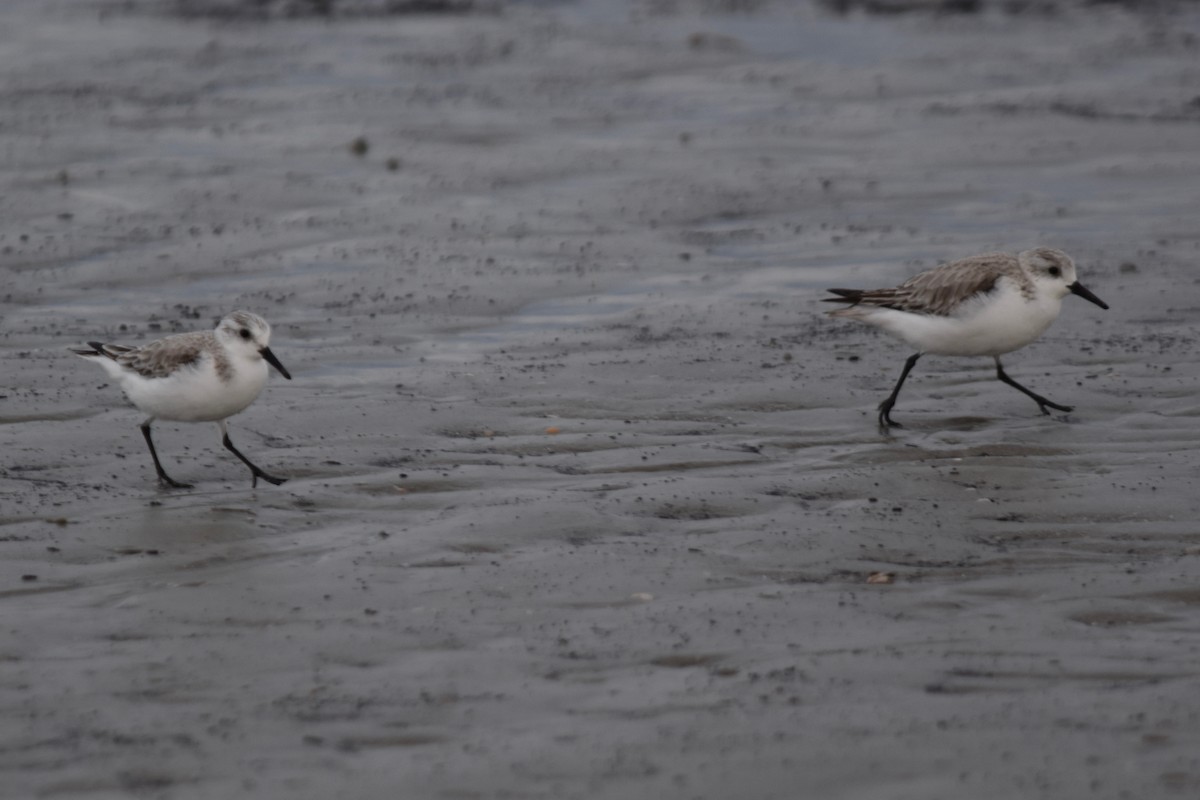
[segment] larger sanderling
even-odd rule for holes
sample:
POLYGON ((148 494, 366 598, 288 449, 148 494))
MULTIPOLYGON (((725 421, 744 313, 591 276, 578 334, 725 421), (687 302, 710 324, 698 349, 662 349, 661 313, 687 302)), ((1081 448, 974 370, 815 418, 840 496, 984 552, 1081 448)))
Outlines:
POLYGON ((97 362, 116 380, 131 402, 148 417, 140 426, 153 459, 160 483, 177 488, 192 488, 169 477, 160 463, 151 436, 151 423, 157 419, 186 422, 215 421, 219 427, 223 445, 251 469, 253 488, 259 477, 277 486, 287 480, 267 474, 234 447, 227 430, 226 419, 248 407, 259 395, 267 379, 269 364, 288 380, 292 378, 269 348, 271 328, 264 319, 250 312, 236 311, 223 318, 214 331, 177 334, 135 348, 89 341, 90 350, 73 350, 76 354, 97 362))
POLYGON ((1065 252, 1050 248, 1036 248, 1013 255, 1005 253, 982 254, 946 264, 914 276, 897 287, 876 290, 830 289, 836 296, 825 301, 847 303, 851 306, 830 312, 831 316, 853 319, 875 325, 902 339, 918 351, 908 359, 892 392, 879 406, 878 420, 881 427, 899 427, 889 414, 906 378, 920 356, 926 353, 956 356, 993 356, 998 379, 1031 397, 1045 415, 1048 407, 1068 413, 1073 407, 1057 404, 1017 383, 1004 372, 999 356, 1026 346, 1040 336, 1059 315, 1063 297, 1072 292, 1107 310, 1108 306, 1078 281, 1074 262, 1065 252))

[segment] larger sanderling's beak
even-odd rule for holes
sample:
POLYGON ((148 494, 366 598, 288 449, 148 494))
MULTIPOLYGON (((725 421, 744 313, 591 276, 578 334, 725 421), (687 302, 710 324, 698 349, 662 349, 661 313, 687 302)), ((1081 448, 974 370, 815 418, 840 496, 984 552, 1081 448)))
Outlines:
MULTIPOLYGON (((259 352, 265 360, 281 374, 286 379, 291 380, 291 375, 268 347, 263 347, 259 352)), ((1097 299, 1095 302, 1099 302, 1097 299)))
POLYGON ((1109 306, 1084 286, 1078 280, 1067 287, 1071 293, 1075 294, 1095 304, 1105 310, 1109 309, 1109 306))

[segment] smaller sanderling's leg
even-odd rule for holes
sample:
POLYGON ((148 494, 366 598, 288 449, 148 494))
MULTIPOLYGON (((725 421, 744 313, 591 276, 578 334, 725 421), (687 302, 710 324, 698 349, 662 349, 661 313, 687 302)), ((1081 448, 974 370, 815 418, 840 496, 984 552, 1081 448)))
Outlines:
POLYGON ((884 429, 903 426, 891 419, 890 412, 908 375, 922 354, 916 353, 907 359, 899 379, 891 393, 880 405, 878 418, 879 426, 884 429))
POLYGON ((183 489, 192 488, 191 484, 182 483, 174 480, 167 474, 161 464, 151 437, 151 424, 155 418, 151 417, 142 423, 141 428, 143 435, 151 453, 160 484, 169 487, 183 489))
POLYGON ((1034 400, 1043 414, 1049 414, 1048 407, 1064 412, 1069 412, 1074 409, 1070 406, 1066 406, 1055 403, 1023 386, 1007 375, 1002 366, 999 357, 994 357, 997 369, 997 377, 1003 382, 1017 389, 1034 400))
POLYGON ((279 478, 266 473, 235 448, 228 434, 226 422, 221 419, 218 423, 222 436, 222 444, 245 464, 252 471, 252 488, 256 488, 257 479, 261 478, 274 485, 279 485, 285 482, 287 478, 279 478))

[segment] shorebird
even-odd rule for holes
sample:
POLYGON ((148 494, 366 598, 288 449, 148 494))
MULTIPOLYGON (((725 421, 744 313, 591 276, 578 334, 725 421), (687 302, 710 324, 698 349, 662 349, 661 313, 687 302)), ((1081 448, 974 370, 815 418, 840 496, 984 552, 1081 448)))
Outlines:
POLYGON ((1074 293, 1106 310, 1110 307, 1078 281, 1074 262, 1064 251, 1041 247, 1014 254, 992 253, 973 256, 920 273, 896 287, 875 290, 829 289, 836 297, 824 298, 826 302, 846 303, 850 306, 830 312, 830 316, 857 320, 874 325, 904 340, 917 350, 905 363, 899 379, 889 396, 879 406, 878 421, 881 428, 902 427, 890 415, 904 381, 920 357, 926 353, 955 356, 991 356, 995 361, 998 379, 1033 399, 1045 415, 1048 407, 1068 413, 1073 407, 1055 403, 1014 381, 1004 370, 999 356, 1025 346, 1037 339, 1059 315, 1063 297, 1074 293))
POLYGON ((223 445, 251 470, 253 488, 259 477, 277 486, 287 480, 267 474, 235 448, 229 436, 226 419, 248 407, 259 395, 267 380, 269 364, 288 380, 292 378, 269 348, 271 328, 262 317, 246 311, 235 311, 221 320, 215 330, 172 335, 138 347, 88 341, 89 350, 72 350, 76 354, 100 364, 137 408, 148 416, 140 427, 151 454, 160 484, 174 488, 191 488, 191 484, 175 481, 164 471, 151 437, 151 424, 157 419, 185 422, 215 421, 219 428, 223 445))

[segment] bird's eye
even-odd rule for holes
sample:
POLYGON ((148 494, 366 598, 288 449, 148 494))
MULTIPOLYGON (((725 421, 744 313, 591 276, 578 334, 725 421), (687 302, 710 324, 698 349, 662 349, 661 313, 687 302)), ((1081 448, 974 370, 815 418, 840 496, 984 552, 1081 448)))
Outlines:
POLYGON ((1049 274, 1054 277, 1059 277, 1061 274, 1061 269, 1057 266, 1051 266, 1048 270, 1049 274))
POLYGON ((240 336, 245 340, 251 339, 252 333, 247 329, 244 328, 240 330, 240 336))

